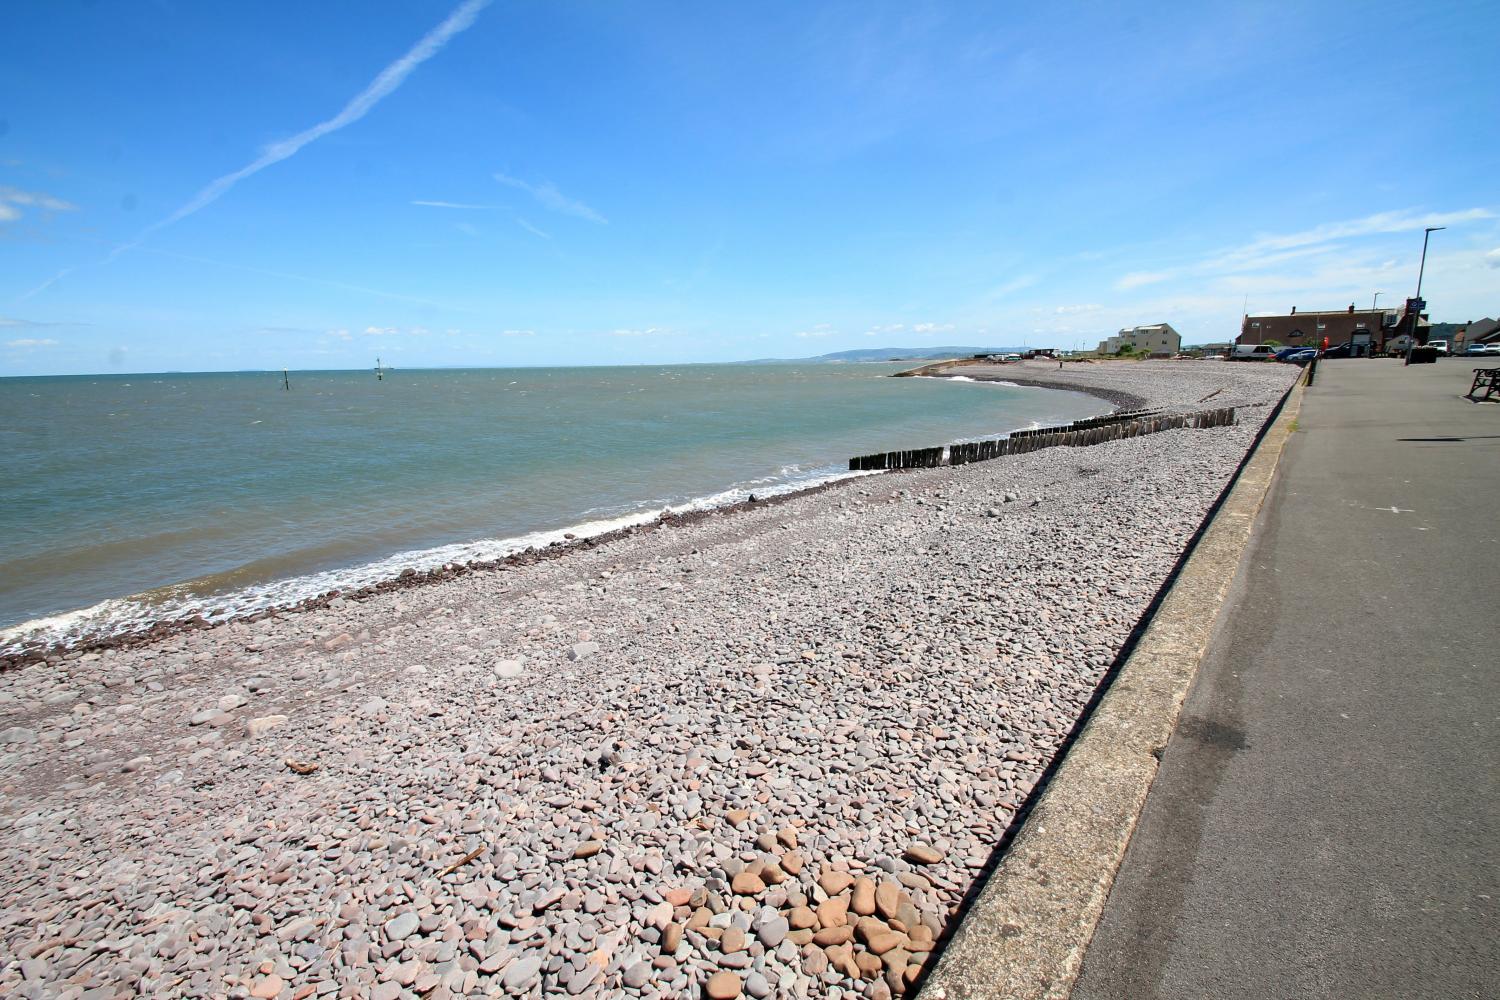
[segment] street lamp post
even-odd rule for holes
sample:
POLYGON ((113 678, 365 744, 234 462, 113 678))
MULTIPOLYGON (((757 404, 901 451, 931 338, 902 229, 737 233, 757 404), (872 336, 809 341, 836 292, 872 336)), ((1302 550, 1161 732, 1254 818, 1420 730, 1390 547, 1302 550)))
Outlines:
POLYGON ((1425 268, 1425 258, 1431 233, 1445 229, 1447 227, 1424 227, 1424 241, 1419 270, 1419 277, 1416 294, 1416 311, 1413 315, 1412 323, 1405 363, 1409 364, 1412 350, 1416 342, 1416 333, 1419 325, 1421 306, 1421 289, 1425 268))

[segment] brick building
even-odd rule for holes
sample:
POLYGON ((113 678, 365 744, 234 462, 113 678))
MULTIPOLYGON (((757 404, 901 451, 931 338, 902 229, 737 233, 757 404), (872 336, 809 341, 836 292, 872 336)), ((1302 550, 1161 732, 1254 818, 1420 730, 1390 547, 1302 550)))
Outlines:
POLYGON ((1352 305, 1345 310, 1300 312, 1294 307, 1290 314, 1245 316, 1236 344, 1263 344, 1273 342, 1286 346, 1321 346, 1325 337, 1330 348, 1354 340, 1369 342, 1372 351, 1378 352, 1383 349, 1386 336, 1391 333, 1400 314, 1393 311, 1379 310, 1358 310, 1352 305))

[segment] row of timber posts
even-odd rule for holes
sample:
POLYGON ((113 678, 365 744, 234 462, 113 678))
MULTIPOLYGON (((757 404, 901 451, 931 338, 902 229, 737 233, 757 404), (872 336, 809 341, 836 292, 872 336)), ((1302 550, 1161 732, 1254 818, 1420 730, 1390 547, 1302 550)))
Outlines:
POLYGON ((850 459, 849 468, 854 471, 936 467, 972 463, 1059 446, 1078 447, 1087 446, 1179 428, 1205 429, 1235 424, 1235 408, 1226 407, 1185 413, 1164 414, 1157 411, 1131 411, 1077 421, 1065 426, 1012 432, 1007 438, 861 456, 850 459))

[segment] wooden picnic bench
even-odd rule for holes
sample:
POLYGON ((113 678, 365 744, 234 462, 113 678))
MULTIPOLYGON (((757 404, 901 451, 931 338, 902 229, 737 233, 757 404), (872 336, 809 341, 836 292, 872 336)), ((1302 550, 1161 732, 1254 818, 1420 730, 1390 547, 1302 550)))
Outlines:
POLYGON ((1467 396, 1474 400, 1476 392, 1482 388, 1485 390, 1484 399, 1488 399, 1497 392, 1500 392, 1500 368, 1474 368, 1474 381, 1467 396))

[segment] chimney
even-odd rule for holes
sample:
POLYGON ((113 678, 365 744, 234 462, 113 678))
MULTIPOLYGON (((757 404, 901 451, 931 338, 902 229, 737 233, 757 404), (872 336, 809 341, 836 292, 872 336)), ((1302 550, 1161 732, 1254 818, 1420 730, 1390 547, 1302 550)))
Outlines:
POLYGON ((1291 315, 1295 315, 1297 311, 1295 305, 1291 310, 1291 315))

